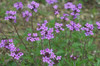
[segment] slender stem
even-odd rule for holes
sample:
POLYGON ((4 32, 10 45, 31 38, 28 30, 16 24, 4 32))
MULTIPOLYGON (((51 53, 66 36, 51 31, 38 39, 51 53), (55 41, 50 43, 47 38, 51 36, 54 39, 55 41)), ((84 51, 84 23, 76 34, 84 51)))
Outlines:
POLYGON ((75 60, 74 62, 74 66, 76 66, 75 60))
POLYGON ((50 39, 49 42, 49 48, 51 49, 50 39))
POLYGON ((33 10, 32 13, 31 23, 32 33, 34 29, 33 26, 33 10))
POLYGON ((18 66, 20 65, 16 62, 15 58, 14 60, 17 66, 18 66))
POLYGON ((42 51, 44 49, 43 42, 42 38, 41 41, 42 51))
POLYGON ((5 33, 1 31, 1 32, 6 38, 8 37, 4 34, 5 33))
POLYGON ((23 45, 24 45, 27 50, 28 50, 28 49, 20 36, 15 25, 13 24, 15 30, 17 34, 17 35, 21 41, 23 45))

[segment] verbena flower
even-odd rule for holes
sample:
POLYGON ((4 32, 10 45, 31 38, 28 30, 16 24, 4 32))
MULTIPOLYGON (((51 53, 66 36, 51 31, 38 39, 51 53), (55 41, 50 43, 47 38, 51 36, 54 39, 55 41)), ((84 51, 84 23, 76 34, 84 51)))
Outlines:
POLYGON ((82 28, 80 29, 85 31, 85 35, 87 36, 95 34, 93 32, 94 27, 93 24, 86 23, 84 28, 83 26, 82 28))
POLYGON ((56 5, 53 6, 54 10, 54 14, 57 15, 59 14, 58 6, 56 5))
POLYGON ((68 21, 69 20, 68 16, 70 15, 68 14, 63 14, 63 16, 59 18, 66 21, 68 21))
POLYGON ((80 31, 81 26, 78 22, 77 25, 75 22, 71 21, 70 24, 66 24, 66 27, 70 29, 71 31, 76 30, 76 31, 80 31))
POLYGON ((66 9, 70 9, 72 10, 76 7, 73 3, 69 2, 66 2, 68 3, 64 4, 64 8, 66 9))
POLYGON ((37 12, 37 8, 39 7, 39 3, 38 3, 34 1, 32 1, 29 5, 28 3, 28 8, 29 8, 35 12, 37 12))
POLYGON ((30 13, 30 12, 26 10, 27 11, 22 12, 23 19, 24 17, 28 23, 29 19, 32 15, 32 13, 30 13))
POLYGON ((44 20, 44 23, 40 25, 39 23, 37 24, 38 26, 37 30, 40 31, 41 35, 41 39, 47 39, 49 40, 55 37, 54 36, 52 33, 53 33, 53 28, 50 28, 46 27, 46 24, 49 22, 46 20, 44 20))
POLYGON ((65 30, 62 28, 63 24, 57 23, 55 23, 55 29, 56 33, 60 33, 58 32, 63 31, 65 30))
POLYGON ((15 11, 9 10, 11 11, 6 11, 6 15, 5 20, 13 21, 12 20, 15 22, 16 22, 16 18, 15 14, 16 16, 16 11, 15 11))
POLYGON ((70 58, 75 61, 76 60, 78 59, 78 56, 70 55, 70 58))
POLYGON ((47 0, 45 1, 49 4, 53 4, 59 2, 56 0, 47 0))
POLYGON ((18 3, 14 3, 14 6, 17 10, 22 9, 23 9, 23 5, 22 2, 16 2, 18 3))
POLYGON ((100 29, 100 22, 96 22, 97 28, 100 29))
POLYGON ((34 34, 29 33, 27 39, 27 41, 31 41, 32 42, 40 40, 37 33, 32 33, 34 34))
POLYGON ((40 49, 40 53, 43 57, 42 60, 43 58, 43 62, 50 64, 47 66, 53 66, 55 64, 59 63, 59 60, 61 60, 61 56, 57 56, 56 58, 56 56, 53 52, 53 50, 51 49, 45 48, 47 49, 41 50, 40 49))
POLYGON ((19 48, 16 48, 16 50, 12 52, 11 51, 10 57, 11 55, 14 59, 19 60, 19 58, 23 55, 22 51, 21 53, 19 48))
POLYGON ((7 51, 10 51, 10 57, 11 55, 14 59, 19 60, 19 58, 23 55, 22 51, 21 53, 18 47, 17 49, 13 43, 13 39, 7 39, 9 40, 5 39, 5 40, 1 40, 0 47, 1 48, 6 48, 7 51))

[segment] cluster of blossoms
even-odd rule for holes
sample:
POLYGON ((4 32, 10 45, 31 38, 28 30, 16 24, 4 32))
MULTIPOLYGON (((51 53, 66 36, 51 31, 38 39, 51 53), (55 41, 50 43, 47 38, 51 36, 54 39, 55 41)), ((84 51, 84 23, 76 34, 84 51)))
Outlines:
POLYGON ((22 2, 16 2, 18 3, 14 3, 14 7, 18 10, 23 9, 23 5, 22 2))
POLYGON ((54 14, 57 15, 59 14, 58 6, 56 5, 53 6, 54 10, 54 14))
POLYGON ((45 62, 49 64, 48 66, 53 66, 55 64, 59 63, 59 60, 61 60, 61 56, 57 56, 56 58, 56 56, 53 52, 53 50, 51 49, 46 48, 45 50, 40 50, 40 54, 43 56, 42 60, 43 58, 43 62, 45 62))
POLYGON ((48 23, 46 19, 42 25, 41 26, 38 22, 37 26, 38 25, 37 31, 40 31, 42 37, 40 38, 43 39, 47 39, 49 40, 55 37, 54 36, 52 33, 53 31, 53 28, 50 28, 46 27, 47 22, 48 23))
POLYGON ((40 40, 37 33, 32 33, 34 34, 29 33, 27 39, 27 41, 31 41, 32 42, 40 40))
POLYGON ((70 55, 70 58, 75 61, 76 60, 78 59, 78 56, 70 55))
POLYGON ((19 59, 23 54, 24 53, 20 52, 20 49, 15 47, 15 45, 13 43, 13 39, 6 40, 5 38, 5 40, 1 40, 0 47, 0 48, 4 48, 2 47, 6 48, 7 52, 9 49, 10 53, 10 57, 11 55, 14 59, 19 60, 19 59))
POLYGON ((12 20, 15 22, 16 22, 16 18, 15 14, 16 16, 16 11, 15 11, 9 10, 11 11, 6 11, 6 15, 7 15, 5 18, 5 20, 13 21, 12 20))
POLYGON ((25 18, 28 23, 29 19, 32 15, 32 13, 30 13, 30 12, 26 10, 27 11, 23 12, 22 13, 23 18, 25 18))
POLYGON ((95 34, 93 32, 94 27, 93 24, 86 23, 84 28, 83 26, 82 28, 80 29, 85 31, 85 35, 87 36, 95 34))
POLYGON ((75 22, 71 21, 70 24, 66 24, 66 27, 70 29, 71 31, 76 30, 76 31, 80 31, 80 28, 82 26, 78 23, 76 24, 75 22))
POLYGON ((63 14, 62 18, 61 16, 60 18, 65 21, 68 21, 69 20, 68 16, 70 15, 68 14, 63 14))
POLYGON ((96 22, 97 28, 100 29, 100 22, 96 22))
POLYGON ((49 4, 53 4, 59 2, 56 0, 47 0, 45 1, 49 4))
POLYGON ((73 11, 69 14, 73 16, 73 19, 77 18, 77 16, 81 14, 79 14, 81 7, 82 9, 82 4, 79 3, 77 6, 70 2, 69 2, 65 4, 64 3, 64 8, 67 9, 69 9, 73 11))
POLYGON ((55 23, 55 25, 56 31, 55 29, 56 33, 59 33, 61 31, 59 30, 64 31, 63 27, 62 29, 63 24, 57 23, 55 23))
POLYGON ((28 8, 34 11, 35 12, 37 12, 37 8, 39 7, 39 3, 38 3, 34 1, 32 1, 29 5, 28 3, 28 8))

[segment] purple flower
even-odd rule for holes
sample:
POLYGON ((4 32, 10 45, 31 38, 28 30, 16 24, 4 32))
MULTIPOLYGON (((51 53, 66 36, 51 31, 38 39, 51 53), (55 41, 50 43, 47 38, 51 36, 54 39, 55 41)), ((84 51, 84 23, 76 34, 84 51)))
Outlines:
POLYGON ((56 33, 59 33, 61 31, 59 30, 64 31, 63 27, 62 29, 63 24, 57 23, 55 23, 55 27, 56 31, 55 29, 56 33))
POLYGON ((16 11, 12 11, 10 10, 11 11, 6 11, 6 15, 7 15, 5 18, 5 20, 8 20, 12 21, 12 19, 15 23, 16 22, 16 18, 15 14, 16 16, 16 11))
POLYGON ((82 28, 80 29, 85 31, 85 34, 86 36, 93 35, 93 31, 94 27, 93 24, 86 23, 84 28, 83 26, 82 28))
POLYGON ((25 18, 28 23, 29 19, 32 15, 32 13, 30 13, 30 12, 26 10, 25 12, 22 12, 23 18, 25 18))
POLYGON ((31 41, 32 42, 40 40, 37 33, 33 33, 33 35, 30 33, 29 32, 27 39, 27 41, 31 41))
POLYGON ((41 26, 38 22, 38 26, 37 31, 40 31, 41 35, 41 39, 47 39, 49 40, 55 37, 54 36, 52 33, 53 33, 53 28, 50 28, 46 27, 47 22, 48 23, 46 19, 42 25, 41 26))
POLYGON ((76 6, 80 9, 82 8, 82 4, 80 3, 76 6))
POLYGON ((7 39, 9 40, 5 39, 5 40, 1 40, 0 47, 1 48, 6 48, 7 51, 10 51, 10 57, 11 55, 14 59, 19 60, 19 58, 23 55, 22 51, 21 53, 18 47, 17 49, 13 43, 13 39, 7 39))
POLYGON ((40 49, 40 54, 43 55, 43 59, 42 57, 43 61, 44 62, 45 62, 49 64, 49 66, 53 66, 53 64, 57 64, 59 61, 60 59, 61 61, 61 56, 57 56, 56 58, 56 56, 53 52, 53 50, 51 49, 45 48, 47 49, 41 50, 40 49))
POLYGON ((100 29, 100 22, 96 22, 97 28, 100 29))
POLYGON ((56 0, 47 0, 45 1, 49 4, 53 4, 59 2, 56 0))
POLYGON ((71 31, 76 30, 76 31, 80 31, 81 24, 80 26, 79 22, 77 25, 75 22, 71 21, 70 24, 66 24, 66 27, 70 29, 71 31))
POLYGON ((18 3, 14 3, 14 6, 17 10, 22 9, 23 9, 23 5, 22 2, 16 2, 18 3))
POLYGON ((58 5, 54 5, 53 8, 56 9, 58 8, 58 5))
POLYGON ((63 14, 63 16, 59 18, 66 21, 68 21, 69 20, 68 16, 70 15, 68 14, 63 14))
POLYGON ((64 5, 65 10, 66 9, 70 9, 73 10, 76 6, 70 2, 69 2, 65 4, 64 5))
POLYGON ((39 7, 39 3, 38 3, 34 1, 32 1, 29 5, 28 3, 28 8, 29 8, 35 12, 37 12, 37 8, 39 7))

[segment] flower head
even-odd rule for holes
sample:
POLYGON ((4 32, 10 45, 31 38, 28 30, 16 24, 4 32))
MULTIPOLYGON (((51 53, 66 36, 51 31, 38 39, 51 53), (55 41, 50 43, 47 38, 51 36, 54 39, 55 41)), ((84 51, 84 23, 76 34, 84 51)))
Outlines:
POLYGON ((39 7, 39 3, 38 3, 34 1, 32 1, 29 5, 28 3, 28 8, 29 8, 35 12, 37 12, 37 8, 39 7))
POLYGON ((22 12, 23 19, 24 17, 28 23, 29 19, 32 15, 32 13, 30 13, 30 12, 26 10, 27 11, 22 12))
POLYGON ((16 22, 16 18, 15 14, 16 16, 16 11, 15 11, 9 10, 11 11, 6 11, 6 15, 7 15, 5 18, 5 20, 13 21, 12 20, 15 22, 16 22))
POLYGON ((14 3, 14 6, 17 10, 22 9, 23 9, 23 5, 22 2, 16 2, 18 3, 14 3))
POLYGON ((59 2, 56 0, 47 0, 45 1, 49 4, 53 4, 59 2))

